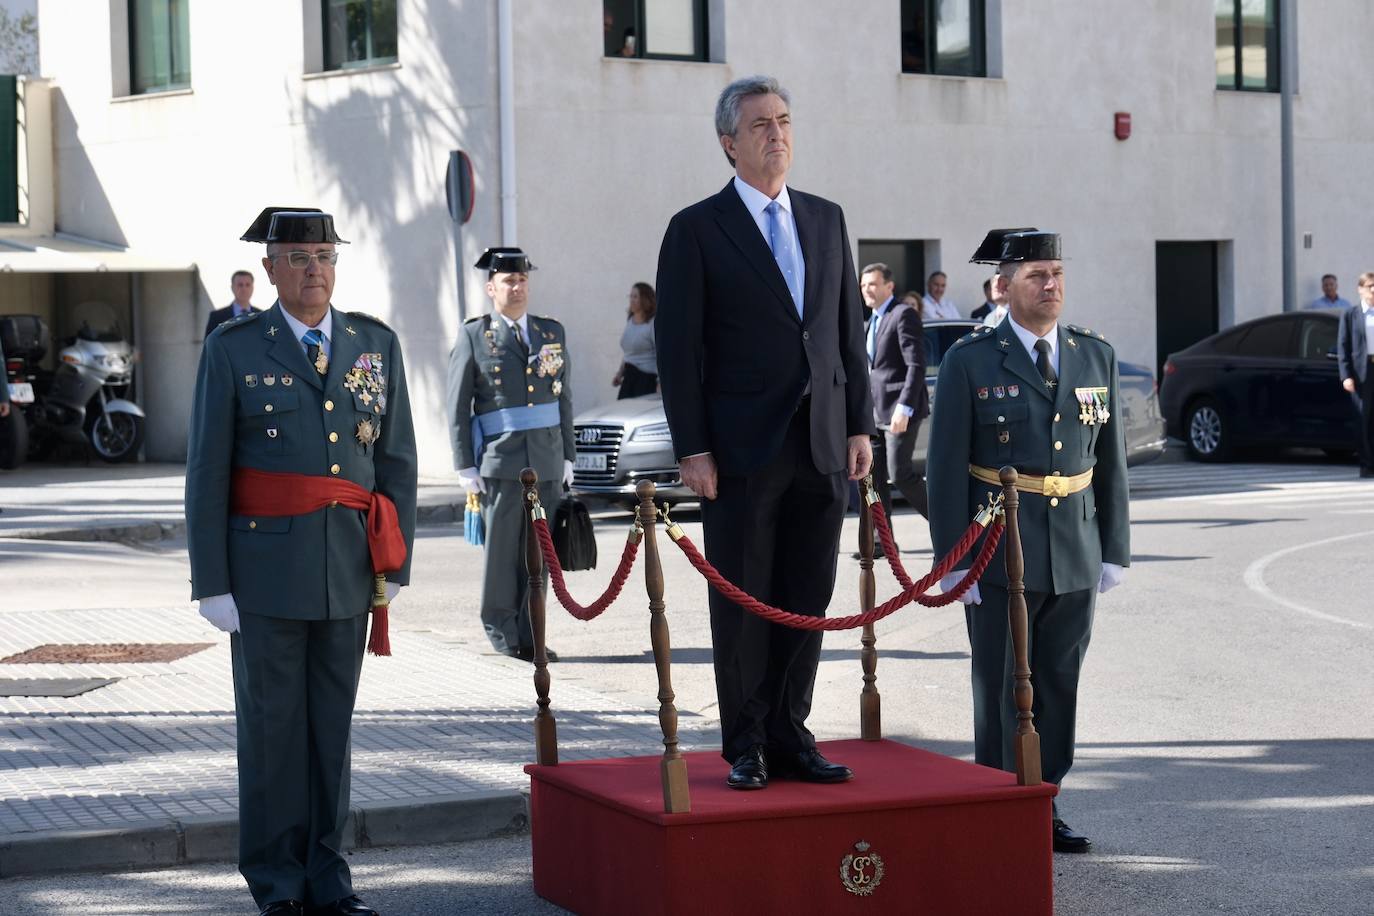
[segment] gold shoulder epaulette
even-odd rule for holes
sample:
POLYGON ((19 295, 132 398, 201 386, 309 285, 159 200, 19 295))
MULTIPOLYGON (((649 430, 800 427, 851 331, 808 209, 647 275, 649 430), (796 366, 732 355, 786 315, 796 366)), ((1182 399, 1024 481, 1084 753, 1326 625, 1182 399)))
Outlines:
POLYGON ((1109 342, 1107 342, 1105 336, 1098 332, 1094 332, 1087 328, 1069 324, 1071 325, 1066 325, 1067 330, 1079 335, 1100 341, 1106 343, 1110 346, 1109 342))
POLYGON ((351 318, 354 318, 367 320, 379 326, 388 331, 393 331, 387 324, 380 319, 370 314, 358 311, 345 313, 351 318))

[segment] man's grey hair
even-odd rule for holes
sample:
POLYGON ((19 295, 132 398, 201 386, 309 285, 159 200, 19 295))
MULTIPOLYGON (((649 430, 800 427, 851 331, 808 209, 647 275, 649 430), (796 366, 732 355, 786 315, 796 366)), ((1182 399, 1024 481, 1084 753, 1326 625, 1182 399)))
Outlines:
POLYGON ((865 266, 860 272, 860 277, 873 272, 880 273, 884 282, 889 283, 893 282, 893 271, 888 265, 882 262, 875 262, 865 266))
MULTIPOLYGON (((748 96, 773 94, 779 96, 790 110, 790 95, 773 76, 755 75, 737 79, 725 87, 718 99, 715 112, 715 124, 718 137, 727 136, 734 137, 737 133, 742 101, 748 96)), ((732 167, 736 164, 727 151, 726 156, 732 167)))

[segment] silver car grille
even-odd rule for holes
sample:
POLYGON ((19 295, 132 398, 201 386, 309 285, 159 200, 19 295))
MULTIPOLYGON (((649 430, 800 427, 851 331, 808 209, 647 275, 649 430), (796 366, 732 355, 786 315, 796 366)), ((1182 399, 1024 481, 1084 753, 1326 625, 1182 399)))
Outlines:
POLYGON ((574 469, 574 485, 605 485, 613 483, 621 444, 624 437, 624 426, 616 424, 579 424, 574 427, 576 447, 578 454, 604 454, 606 458, 606 470, 574 469))

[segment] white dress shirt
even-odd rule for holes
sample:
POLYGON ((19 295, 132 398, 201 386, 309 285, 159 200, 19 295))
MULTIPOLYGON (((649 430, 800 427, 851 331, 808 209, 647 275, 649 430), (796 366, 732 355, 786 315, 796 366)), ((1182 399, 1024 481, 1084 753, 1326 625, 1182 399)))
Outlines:
POLYGON ((923 315, 923 320, 956 320, 963 317, 952 299, 947 296, 942 300, 938 301, 932 298, 929 294, 925 294, 922 298, 924 304, 923 315))
MULTIPOLYGON (((734 186, 771 251, 771 243, 769 229, 769 216, 766 209, 773 199, 736 176, 733 181, 734 186)), ((776 198, 793 241, 796 254, 798 290, 805 290, 805 262, 787 188, 785 184, 776 198)))
POLYGON ((983 325, 989 327, 997 327, 1007 315, 1009 310, 1008 306, 1004 304, 995 305, 995 307, 983 318, 983 325))
MULTIPOLYGON (((870 367, 873 359, 872 353, 876 350, 876 340, 878 328, 884 316, 889 312, 895 301, 895 297, 889 296, 882 304, 873 310, 868 331, 870 358, 870 367)), ((899 403, 895 406, 906 416, 910 417, 914 416, 914 408, 908 405, 899 403)), ((885 425, 888 418, 882 418, 884 423, 879 425, 885 425)))
POLYGON ((1364 325, 1366 340, 1366 351, 1368 356, 1374 357, 1374 306, 1368 305, 1362 303, 1361 307, 1363 314, 1364 325))
POLYGON ((1060 363, 1059 358, 1057 324, 1043 337, 1039 337, 1032 332, 1019 325, 1013 317, 1009 319, 1011 327, 1026 350, 1031 360, 1032 364, 1036 364, 1039 355, 1035 348, 1036 341, 1043 339, 1047 341, 1050 347, 1049 360, 1057 376, 1060 363))
MULTIPOLYGON (((321 347, 327 359, 331 356, 332 314, 332 308, 327 308, 324 317, 315 327, 323 336, 321 347)), ((302 339, 311 328, 294 317, 283 307, 281 312, 296 339, 304 351, 308 353, 308 349, 302 339)))

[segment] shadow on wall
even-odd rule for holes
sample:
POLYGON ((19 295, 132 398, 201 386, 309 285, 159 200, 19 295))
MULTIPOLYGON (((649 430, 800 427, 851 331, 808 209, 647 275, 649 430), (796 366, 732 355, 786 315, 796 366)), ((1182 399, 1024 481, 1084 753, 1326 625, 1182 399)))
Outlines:
POLYGON ((53 172, 56 230, 108 243, 127 246, 128 240, 105 193, 98 174, 79 139, 79 126, 60 86, 55 86, 52 93, 53 145, 53 172))
MULTIPOLYGON (((453 230, 444 194, 449 149, 469 145, 465 136, 471 120, 460 104, 493 108, 490 98, 460 98, 460 86, 473 82, 454 68, 459 50, 436 41, 423 41, 405 47, 406 80, 349 80, 347 93, 335 95, 323 105, 303 96, 298 117, 305 124, 312 165, 338 198, 363 214, 374 244, 384 253, 377 261, 386 272, 390 308, 386 320, 397 331, 407 356, 407 375, 412 390, 444 391, 448 336, 437 304, 449 301, 454 281, 453 230), (421 94, 416 87, 443 87, 443 96, 421 94), (359 125, 371 125, 375 135, 360 135, 359 125), (384 91, 366 91, 383 84, 384 91)), ((441 15, 448 21, 483 22, 490 13, 473 0, 444 4, 441 15)), ((407 5, 403 14, 419 22, 431 21, 433 3, 422 0, 407 5)), ((413 404, 417 416, 438 404, 413 404)), ((357 304, 365 312, 383 312, 375 306, 357 304)))

